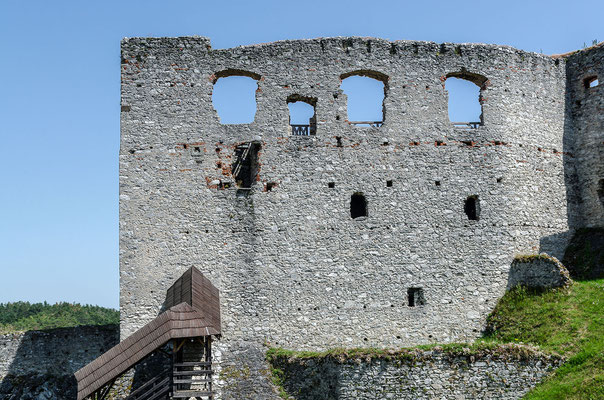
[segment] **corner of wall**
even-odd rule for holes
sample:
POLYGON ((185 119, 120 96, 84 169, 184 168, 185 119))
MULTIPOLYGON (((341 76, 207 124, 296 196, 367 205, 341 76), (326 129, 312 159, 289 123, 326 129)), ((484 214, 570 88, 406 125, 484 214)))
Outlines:
POLYGON ((572 148, 569 152, 572 158, 568 164, 572 171, 567 174, 567 191, 570 191, 569 199, 573 199, 574 209, 569 208, 569 225, 575 228, 604 226, 604 116, 602 112, 604 105, 604 42, 590 48, 573 53, 566 58, 566 65, 567 83, 565 135, 565 140, 572 148), (595 81, 600 84, 594 86, 595 81))

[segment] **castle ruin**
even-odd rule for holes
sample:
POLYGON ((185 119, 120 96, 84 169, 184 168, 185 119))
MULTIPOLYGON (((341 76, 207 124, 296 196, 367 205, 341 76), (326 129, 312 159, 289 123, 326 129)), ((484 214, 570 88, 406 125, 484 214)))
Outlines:
POLYGON ((505 291, 515 285, 549 287, 570 285, 569 272, 558 260, 579 228, 604 226, 604 43, 565 55, 547 56, 496 45, 392 41, 370 38, 329 38, 289 41, 213 50, 207 37, 123 39, 121 63, 120 244, 121 342, 115 327, 83 327, 0 335, 0 393, 25 393, 18 387, 24 379, 49 388, 45 373, 60 375, 57 392, 67 398, 186 399, 279 399, 270 369, 278 365, 289 377, 280 384, 298 399, 343 399, 520 398, 563 361, 529 346, 504 345, 488 351, 448 351, 443 347, 413 347, 419 345, 471 342, 482 335, 486 318, 505 291), (255 87, 256 111, 252 122, 244 124, 224 124, 212 103, 220 85, 232 76, 245 76, 255 87), (359 75, 383 84, 382 117, 371 121, 353 120, 342 81, 359 75), (476 84, 481 117, 470 121, 449 121, 446 82, 453 77, 476 84), (355 359, 274 357, 275 349, 317 351, 345 348, 359 356, 355 359), (290 119, 289 105, 302 102, 312 111, 306 125, 290 119), (386 357, 369 357, 377 347, 386 357))
POLYGON ((264 343, 303 351, 341 347, 398 347, 422 344, 472 341, 479 336, 486 317, 506 289, 511 261, 516 254, 545 252, 559 258, 576 228, 604 225, 604 119, 602 86, 591 83, 604 77, 603 45, 567 55, 552 57, 494 45, 393 41, 370 38, 333 38, 286 41, 214 51, 204 37, 132 38, 122 41, 121 80, 120 237, 121 336, 123 340, 164 311, 165 290, 193 265, 221 291, 222 337, 213 356, 218 367, 262 361, 264 343), (252 124, 222 125, 212 102, 213 85, 221 78, 236 75, 257 80, 257 110, 252 124), (370 77, 384 83, 383 119, 362 127, 347 118, 347 98, 340 87, 343 78, 356 75, 370 77), (450 76, 471 81, 480 87, 481 121, 461 126, 448 121, 445 82, 450 76), (290 127, 288 105, 292 101, 303 101, 313 106, 316 114, 308 127, 290 127))

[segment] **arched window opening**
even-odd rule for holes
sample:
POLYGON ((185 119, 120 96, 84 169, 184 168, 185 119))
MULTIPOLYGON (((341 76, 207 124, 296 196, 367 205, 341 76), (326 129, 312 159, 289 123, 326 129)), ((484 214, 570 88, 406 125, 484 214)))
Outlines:
POLYGON ((219 117, 221 124, 245 124, 253 122, 256 114, 256 93, 260 76, 251 72, 239 70, 225 70, 213 75, 212 80, 214 85, 212 95, 212 103, 219 117))
POLYGON ((289 111, 289 119, 292 135, 301 136, 308 136, 316 134, 316 108, 317 98, 306 97, 297 95, 290 95, 287 100, 289 111))
POLYGON ((464 211, 467 216, 469 220, 479 220, 480 212, 480 208, 478 196, 474 195, 468 197, 465 202, 464 207, 464 211))
POLYGON ((597 77, 598 76, 590 76, 592 77, 585 78, 584 81, 584 86, 586 89, 595 87, 599 85, 599 81, 597 77))
POLYGON ((448 74, 445 83, 445 88, 448 93, 448 108, 449 120, 457 127, 468 129, 475 129, 484 124, 482 105, 482 91, 486 88, 487 79, 480 75, 463 71, 461 72, 448 74))
POLYGON ((351 218, 355 219, 361 217, 367 217, 368 214, 367 209, 367 202, 365 197, 362 193, 356 192, 351 197, 350 208, 351 218))
POLYGON ((342 84, 341 88, 348 98, 347 110, 348 114, 348 122, 356 126, 380 127, 385 119, 385 108, 384 103, 387 92, 388 76, 375 71, 360 70, 341 75, 342 84))

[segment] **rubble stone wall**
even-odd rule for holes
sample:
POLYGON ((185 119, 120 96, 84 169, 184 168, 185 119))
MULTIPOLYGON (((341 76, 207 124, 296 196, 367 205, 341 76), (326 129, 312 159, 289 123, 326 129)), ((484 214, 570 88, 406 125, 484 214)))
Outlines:
MULTIPOLYGON (((236 364, 243 370, 258 371, 264 367, 248 356, 264 343, 295 349, 322 349, 336 347, 399 347, 430 343, 467 342, 478 337, 489 312, 505 291, 514 255, 544 252, 560 258, 576 226, 597 214, 577 211, 586 186, 577 179, 585 168, 575 166, 573 128, 578 122, 568 108, 567 60, 495 45, 394 41, 369 38, 335 38, 287 41, 225 49, 212 49, 207 37, 132 38, 122 41, 121 78, 120 237, 121 335, 123 339, 156 316, 162 309, 166 289, 191 265, 198 267, 221 291, 223 337, 215 346, 217 366, 236 364), (212 102, 213 86, 218 79, 232 75, 249 76, 257 81, 255 120, 250 124, 222 125, 212 102), (347 120, 347 97, 340 88, 343 77, 362 74, 385 82, 384 119, 381 127, 359 127, 347 120), (450 76, 468 79, 481 86, 482 124, 474 129, 460 129, 449 122, 446 80, 450 76), (306 99, 316 107, 316 134, 307 137, 291 136, 287 99, 306 99), (250 191, 241 191, 232 170, 244 143, 257 148, 257 172, 250 191), (351 195, 361 192, 367 202, 367 216, 353 219, 350 213, 351 195), (477 203, 478 219, 469 219, 463 207, 470 197, 477 203), (410 306, 410 288, 419 300, 410 306)), ((569 61, 581 66, 582 55, 569 61)), ((261 387, 262 376, 251 377, 261 387)))
POLYGON ((573 142, 573 151, 576 168, 576 179, 578 186, 575 217, 581 227, 604 227, 604 44, 595 47, 574 53, 568 57, 567 66, 567 107, 569 115, 567 124, 572 132, 573 142), (590 82, 595 79, 600 84, 590 88, 590 82))
POLYGON ((81 326, 70 328, 62 328, 39 331, 31 331, 0 334, 0 380, 7 374, 17 375, 34 373, 63 375, 73 373, 119 342, 119 329, 117 325, 104 325, 100 326, 81 326))
POLYGON ((548 289, 566 287, 572 284, 569 272, 565 266, 557 259, 546 254, 533 255, 519 256, 514 259, 511 266, 508 281, 508 290, 518 286, 536 289, 548 289))
POLYGON ((0 334, 0 398, 9 400, 28 399, 61 399, 71 400, 76 398, 77 384, 73 373, 84 366, 119 342, 119 327, 115 325, 103 326, 82 326, 70 328, 62 328, 40 331, 32 331, 0 334))
POLYGON ((520 399, 524 395, 561 363, 559 358, 544 355, 532 354, 519 358, 508 355, 504 356, 486 353, 477 355, 453 355, 441 350, 417 351, 403 358, 395 357, 362 359, 358 360, 334 357, 320 358, 279 360, 275 366, 281 370, 284 390, 297 400, 358 399, 433 399, 448 398, 461 399, 520 399))

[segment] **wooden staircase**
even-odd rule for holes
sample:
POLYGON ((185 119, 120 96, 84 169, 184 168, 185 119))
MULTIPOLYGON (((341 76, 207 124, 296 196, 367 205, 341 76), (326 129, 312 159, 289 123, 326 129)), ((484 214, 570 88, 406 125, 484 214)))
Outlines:
MULTIPOLYGON (((186 399, 191 398, 213 400, 214 396, 212 389, 212 374, 213 376, 211 357, 211 337, 205 337, 203 338, 196 338, 196 345, 201 347, 200 352, 194 352, 196 359, 202 361, 191 361, 185 360, 187 357, 184 346, 187 341, 185 340, 179 344, 175 342, 174 346, 172 367, 171 396, 172 399, 186 399)), ((191 356, 191 351, 187 356, 191 356)))
POLYGON ((191 339, 175 340, 172 344, 172 355, 171 368, 158 374, 130 393, 126 400, 151 400, 184 399, 194 398, 200 400, 214 400, 212 386, 211 337, 194 338, 196 347, 193 352, 185 352, 186 346, 191 339), (182 361, 187 358, 193 357, 201 361, 182 361))
POLYGON ((172 385, 170 383, 171 379, 169 371, 165 371, 147 382, 130 393, 126 400, 146 400, 167 399, 172 385))
POLYGON ((211 362, 189 362, 175 363, 173 366, 172 379, 172 398, 202 398, 213 399, 212 384, 212 376, 213 372, 211 368, 211 362))

